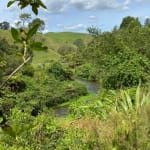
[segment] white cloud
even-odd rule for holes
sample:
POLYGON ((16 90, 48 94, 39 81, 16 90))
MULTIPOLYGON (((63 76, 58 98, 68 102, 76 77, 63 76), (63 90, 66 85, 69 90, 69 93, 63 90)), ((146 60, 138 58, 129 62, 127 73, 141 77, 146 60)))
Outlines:
POLYGON ((48 12, 53 13, 60 13, 66 10, 68 6, 70 0, 56 0, 58 1, 54 0, 45 0, 45 3, 47 7, 48 11, 48 12))
POLYGON ((85 10, 89 10, 104 9, 114 8, 118 7, 118 3, 119 4, 116 0, 108 0, 110 1, 102 0, 71 0, 71 3, 75 5, 77 8, 85 10))
POLYGON ((83 24, 75 24, 77 25, 68 26, 64 26, 63 29, 67 31, 76 31, 83 30, 87 28, 87 26, 83 24))
POLYGON ((118 0, 107 0, 109 1, 103 0, 56 0, 58 1, 54 0, 44 0, 45 3, 48 9, 48 12, 53 13, 59 13, 63 12, 68 9, 68 8, 72 6, 78 9, 83 10, 95 10, 112 9, 127 9, 129 4, 130 4, 131 0, 125 0, 121 2, 118 2, 118 0))
POLYGON ((150 16, 145 16, 144 19, 150 19, 150 16))
POLYGON ((96 16, 92 15, 91 14, 88 18, 91 20, 96 20, 98 18, 96 16))

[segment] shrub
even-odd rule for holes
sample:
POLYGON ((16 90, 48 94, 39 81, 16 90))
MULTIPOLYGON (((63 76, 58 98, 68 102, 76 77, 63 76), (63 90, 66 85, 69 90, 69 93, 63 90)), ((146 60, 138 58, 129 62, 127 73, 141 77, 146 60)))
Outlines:
POLYGON ((64 46, 59 47, 57 51, 60 55, 64 56, 71 53, 75 51, 75 47, 67 45, 62 45, 64 46))
POLYGON ((139 54, 137 54, 134 52, 130 52, 126 51, 128 52, 122 52, 116 57, 118 57, 115 61, 115 58, 110 58, 109 62, 110 62, 109 66, 105 66, 105 70, 103 75, 101 77, 103 81, 102 80, 102 85, 104 88, 111 89, 117 89, 127 87, 137 86, 141 80, 142 83, 146 83, 149 79, 149 75, 150 69, 149 64, 149 60, 145 57, 139 54))
POLYGON ((50 69, 48 71, 54 75, 57 80, 62 80, 60 81, 67 80, 72 80, 73 73, 72 72, 69 68, 64 68, 61 63, 57 62, 54 62, 50 67, 50 69))
POLYGON ((98 79, 98 70, 94 64, 87 63, 85 64, 84 64, 78 67, 76 67, 75 73, 77 77, 88 80, 95 81, 98 79))
POLYGON ((16 93, 23 92, 26 88, 26 84, 23 80, 16 77, 12 78, 11 81, 10 79, 8 84, 9 86, 11 91, 16 93))
POLYGON ((27 75, 25 76, 33 77, 34 75, 34 71, 35 71, 33 67, 30 65, 26 65, 22 70, 22 75, 27 75))

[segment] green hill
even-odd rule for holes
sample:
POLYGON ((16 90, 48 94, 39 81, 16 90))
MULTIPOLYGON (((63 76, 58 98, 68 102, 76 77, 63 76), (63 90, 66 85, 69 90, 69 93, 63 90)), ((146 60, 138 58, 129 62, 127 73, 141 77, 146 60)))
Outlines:
POLYGON ((44 35, 49 38, 50 38, 55 42, 68 42, 72 43, 73 42, 77 39, 83 39, 86 43, 89 39, 91 37, 87 34, 82 33, 68 32, 50 32, 44 35))
MULTIPOLYGON (((50 33, 42 34, 38 33, 36 36, 36 40, 38 41, 42 41, 42 43, 47 46, 48 46, 48 52, 34 52, 33 64, 35 65, 37 64, 46 63, 53 60, 57 60, 61 57, 60 56, 57 52, 58 48, 64 45, 67 45, 75 47, 75 45, 73 45, 73 42, 78 39, 82 39, 86 44, 89 40, 90 42, 91 37, 90 35, 82 33, 66 32, 48 32, 50 33)), ((0 38, 4 38, 7 39, 10 44, 13 44, 13 38, 11 36, 10 31, 6 30, 0 30, 0 38)))

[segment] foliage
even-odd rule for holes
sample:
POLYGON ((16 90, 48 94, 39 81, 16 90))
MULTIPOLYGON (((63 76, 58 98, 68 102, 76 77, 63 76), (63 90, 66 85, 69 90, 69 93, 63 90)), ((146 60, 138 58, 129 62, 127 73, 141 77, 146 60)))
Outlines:
POLYGON ((68 54, 73 53, 75 51, 75 47, 67 45, 62 45, 64 46, 59 47, 57 51, 60 55, 65 56, 68 54))
POLYGON ((68 70, 63 67, 61 63, 57 62, 53 62, 55 63, 52 63, 48 71, 50 72, 48 73, 52 73, 55 77, 57 79, 63 81, 61 80, 65 80, 70 79, 68 80, 72 79, 72 74, 71 70, 68 70))
POLYGON ((91 63, 88 63, 84 64, 78 67, 76 67, 75 71, 75 75, 80 78, 83 79, 89 80, 92 81, 96 81, 98 78, 97 74, 98 76, 98 71, 95 65, 91 63))
POLYGON ((25 13, 24 13, 19 16, 19 17, 22 22, 22 27, 25 27, 25 23, 27 23, 31 18, 31 14, 25 13))
POLYGON ((98 28, 91 26, 92 27, 88 27, 87 30, 93 37, 97 37, 101 34, 101 30, 98 28))
POLYGON ((35 71, 32 65, 27 65, 22 69, 21 73, 22 71, 22 75, 24 75, 32 77, 34 76, 34 71, 35 71))
POLYGON ((36 25, 37 24, 39 24, 40 25, 38 31, 43 31, 45 27, 45 22, 39 18, 37 18, 33 20, 31 21, 33 22, 29 23, 28 27, 29 25, 29 29, 30 28, 36 25))
POLYGON ((85 45, 83 39, 77 39, 72 43, 78 47, 83 47, 85 45))
POLYGON ((130 28, 131 25, 132 27, 132 29, 137 26, 141 26, 140 22, 139 22, 138 18, 130 17, 132 16, 128 16, 124 18, 123 17, 122 23, 120 25, 120 29, 126 29, 130 28), (134 23, 134 27, 133 25, 134 23))
POLYGON ((20 9, 24 9, 26 7, 30 5, 32 8, 32 10, 37 16, 38 12, 38 8, 41 7, 46 9, 46 7, 41 0, 35 0, 37 1, 33 0, 25 0, 27 1, 21 0, 10 0, 7 5, 7 7, 9 7, 15 3, 16 2, 18 2, 18 5, 20 9))
POLYGON ((20 64, 21 60, 21 52, 18 51, 16 46, 12 45, 11 45, 7 42, 8 41, 4 39, 0 39, 0 65, 1 63, 0 68, 1 68, 0 70, 1 78, 5 75, 7 75, 20 64))
MULTIPOLYGON (((140 80, 143 84, 144 83, 148 82, 149 78, 149 70, 150 72, 149 63, 149 40, 148 36, 149 32, 149 28, 147 27, 142 28, 137 18, 131 17, 125 17, 122 22, 119 29, 117 29, 111 32, 104 32, 100 34, 96 37, 93 37, 93 39, 88 45, 83 48, 79 48, 76 52, 75 56, 78 56, 76 61, 82 60, 85 66, 89 63, 93 64, 97 69, 97 75, 103 87, 109 89, 116 89, 134 86, 138 84, 140 80)), ((92 66, 87 72, 89 72, 93 70, 92 66)), ((83 66, 82 70, 86 69, 83 66)))
POLYGON ((4 21, 0 23, 0 29, 3 30, 9 30, 10 29, 10 25, 9 22, 5 21, 4 21))
MULTIPOLYGON (((139 149, 150 150, 149 138, 150 134, 150 102, 149 88, 144 89, 140 86, 149 81, 149 74, 150 70, 149 65, 150 61, 149 44, 149 36, 150 30, 148 25, 142 27, 137 18, 127 17, 121 22, 120 29, 116 29, 111 32, 107 32, 101 33, 99 29, 95 28, 89 28, 89 32, 93 35, 93 40, 87 45, 80 46, 71 54, 67 55, 70 65, 71 69, 60 62, 47 61, 49 63, 40 65, 33 68, 30 63, 25 65, 26 61, 29 63, 28 58, 33 57, 33 50, 46 50, 42 43, 38 42, 33 39, 39 28, 39 24, 34 25, 28 29, 23 28, 19 29, 11 28, 12 36, 16 43, 19 43, 18 47, 12 46, 5 40, 0 40, 0 79, 4 78, 8 75, 23 61, 24 68, 21 67, 21 72, 7 80, 7 84, 0 89, 0 148, 6 149, 25 149, 29 150, 36 149, 46 150, 51 149, 61 150, 65 149, 72 150, 92 150, 108 150, 120 150, 131 149, 135 150, 139 149), (116 90, 110 90, 102 89, 98 95, 89 95, 85 86, 73 80, 73 73, 77 76, 89 80, 100 80, 104 87, 108 89, 118 89, 116 90), (69 115, 65 118, 55 118, 51 108, 68 101, 69 107, 69 115), (117 90, 121 88, 132 87, 138 85, 140 80, 141 85, 136 88, 131 89, 117 90), (75 64, 73 68, 70 64, 71 63, 75 64)), ((13 0, 8 3, 8 7, 17 2, 22 9, 29 5, 31 6, 34 13, 38 15, 38 10, 39 6, 46 8, 44 4, 39 0, 35 1, 29 0, 25 1, 19 0, 13 0)), ((72 34, 67 34, 73 36, 67 36, 65 42, 71 41, 73 43, 77 38, 72 34)), ((55 34, 51 34, 57 43, 63 38, 65 34, 61 37, 56 37, 55 34)), ((77 36, 78 38, 83 35, 77 36)))

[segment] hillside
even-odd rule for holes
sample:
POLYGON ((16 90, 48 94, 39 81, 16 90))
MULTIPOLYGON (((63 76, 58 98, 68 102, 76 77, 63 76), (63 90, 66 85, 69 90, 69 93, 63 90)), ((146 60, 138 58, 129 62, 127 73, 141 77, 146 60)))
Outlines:
MULTIPOLYGON (((57 52, 58 48, 64 45, 72 46, 75 47, 75 45, 73 45, 73 42, 78 39, 82 39, 86 44, 91 39, 90 35, 82 33, 66 32, 56 32, 58 33, 52 32, 48 32, 50 33, 42 34, 38 33, 36 36, 36 38, 38 41, 42 41, 44 45, 48 46, 48 52, 34 52, 33 64, 35 65, 36 64, 44 63, 48 62, 52 60, 57 60, 61 57, 60 56, 57 52)), ((4 38, 7 39, 10 44, 14 43, 13 42, 13 40, 11 36, 10 31, 4 30, 0 30, 0 38, 4 38)))

